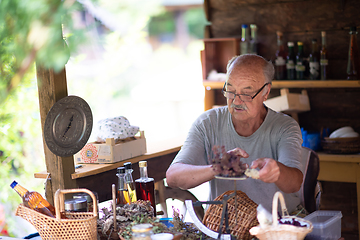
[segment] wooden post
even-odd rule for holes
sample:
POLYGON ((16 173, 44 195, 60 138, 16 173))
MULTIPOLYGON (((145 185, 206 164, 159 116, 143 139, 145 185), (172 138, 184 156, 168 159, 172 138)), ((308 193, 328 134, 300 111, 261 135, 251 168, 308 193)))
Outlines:
MULTIPOLYGON (((56 73, 51 69, 45 69, 39 66, 36 67, 37 73, 39 100, 40 112, 42 131, 43 132, 46 117, 49 111, 54 104, 55 103, 62 98, 68 96, 67 90, 66 73, 64 68, 60 73, 56 73)), ((71 175, 75 170, 73 156, 69 157, 60 157, 52 153, 48 148, 43 137, 43 141, 46 165, 47 173, 50 173, 50 179, 47 183, 47 187, 45 190, 45 194, 48 201, 54 205, 54 201, 53 197, 55 192, 59 189, 65 189, 76 188, 76 180, 71 179, 71 175)))

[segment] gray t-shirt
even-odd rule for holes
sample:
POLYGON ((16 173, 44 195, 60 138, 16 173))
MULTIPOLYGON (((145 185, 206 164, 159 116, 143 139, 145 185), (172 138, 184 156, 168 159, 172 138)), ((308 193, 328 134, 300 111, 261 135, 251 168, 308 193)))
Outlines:
MULTIPOLYGON (((195 165, 208 165, 212 163, 208 160, 214 157, 212 150, 212 146, 225 146, 226 151, 239 147, 244 150, 249 154, 249 158, 242 158, 241 161, 249 164, 256 159, 266 157, 272 158, 282 163, 287 166, 296 168, 304 172, 304 165, 301 156, 301 145, 302 141, 301 132, 298 123, 291 117, 281 113, 278 113, 268 108, 267 114, 264 121, 256 132, 248 137, 243 137, 237 134, 233 125, 227 106, 209 110, 200 115, 191 127, 183 146, 175 158, 172 164, 177 163, 181 163, 195 165)), ((260 180, 249 178, 250 179, 236 181, 236 189, 245 192, 249 198, 258 204, 262 204, 271 213, 273 197, 276 191, 280 191, 278 187, 273 183, 265 183, 260 180)), ((209 182, 211 191, 210 196, 210 201, 228 190, 235 190, 234 180, 213 179, 209 182)), ((286 194, 283 193, 288 211, 293 212, 300 203, 300 199, 298 193, 286 194)))

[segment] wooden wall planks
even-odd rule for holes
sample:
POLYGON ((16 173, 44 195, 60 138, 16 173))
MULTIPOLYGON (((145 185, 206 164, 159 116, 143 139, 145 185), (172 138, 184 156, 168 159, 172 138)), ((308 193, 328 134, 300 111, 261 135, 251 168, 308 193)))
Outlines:
POLYGON ((254 23, 258 26, 259 54, 272 61, 276 50, 276 31, 282 31, 284 34, 284 42, 291 41, 303 41, 305 55, 308 56, 311 50, 311 40, 316 37, 320 47, 321 39, 321 31, 327 31, 327 42, 329 53, 329 75, 331 79, 345 79, 349 42, 349 27, 353 25, 360 26, 360 17, 357 10, 360 9, 360 1, 354 0, 318 0, 314 1, 302 0, 285 1, 265 0, 208 0, 206 5, 210 16, 211 26, 211 36, 215 38, 226 37, 241 37, 241 25, 254 23))

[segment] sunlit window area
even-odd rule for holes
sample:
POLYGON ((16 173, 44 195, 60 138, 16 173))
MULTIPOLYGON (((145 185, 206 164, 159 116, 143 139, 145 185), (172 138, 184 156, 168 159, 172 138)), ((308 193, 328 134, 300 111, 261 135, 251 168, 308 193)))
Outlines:
POLYGON ((75 15, 78 25, 91 30, 87 31, 88 44, 81 47, 78 53, 70 58, 66 68, 69 95, 76 95, 85 99, 92 108, 94 119, 94 128, 91 138, 96 139, 97 122, 102 119, 120 116, 125 116, 132 125, 139 126, 150 140, 159 140, 185 134, 193 120, 203 111, 204 90, 202 84, 200 51, 203 47, 202 41, 205 19, 200 1, 192 6, 166 6, 151 1, 145 4, 128 4, 126 11, 113 12, 123 4, 115 1, 111 4, 103 4, 96 8, 88 1, 84 1, 84 11, 75 15), (128 13, 132 11, 136 11, 132 16, 128 13), (96 29, 91 28, 95 23, 96 29))
POLYGON ((122 116, 128 119, 131 125, 136 126, 143 131, 148 142, 165 142, 169 139, 185 137, 192 123, 199 114, 204 111, 204 92, 200 56, 200 51, 204 48, 202 40, 206 23, 203 7, 203 0, 180 1, 170 0, 133 1, 94 0, 61 1, 52 5, 39 0, 33 0, 31 6, 25 6, 21 0, 0 1, 0 43, 1 67, 0 78, 0 169, 2 193, 0 197, 0 236, 17 237, 21 238, 37 231, 31 224, 15 215, 15 210, 22 200, 9 185, 15 180, 27 189, 39 192, 44 196, 48 181, 34 177, 35 173, 46 172, 43 132, 39 107, 39 84, 38 80, 39 68, 50 68, 56 73, 65 71, 67 95, 77 96, 85 100, 91 108, 93 124, 89 143, 97 141, 99 120, 122 116))

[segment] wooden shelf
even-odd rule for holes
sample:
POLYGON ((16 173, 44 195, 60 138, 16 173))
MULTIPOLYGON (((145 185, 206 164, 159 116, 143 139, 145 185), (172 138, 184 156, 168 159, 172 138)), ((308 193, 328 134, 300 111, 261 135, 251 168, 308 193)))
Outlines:
MULTIPOLYGON (((308 80, 290 81, 291 80, 278 81, 274 80, 273 82, 272 80, 272 88, 327 88, 359 88, 360 86, 360 81, 358 80, 329 80, 319 81, 321 80, 315 81, 308 80)), ((203 81, 203 85, 207 90, 216 89, 222 89, 225 82, 221 81, 211 81, 205 80, 203 81)))

